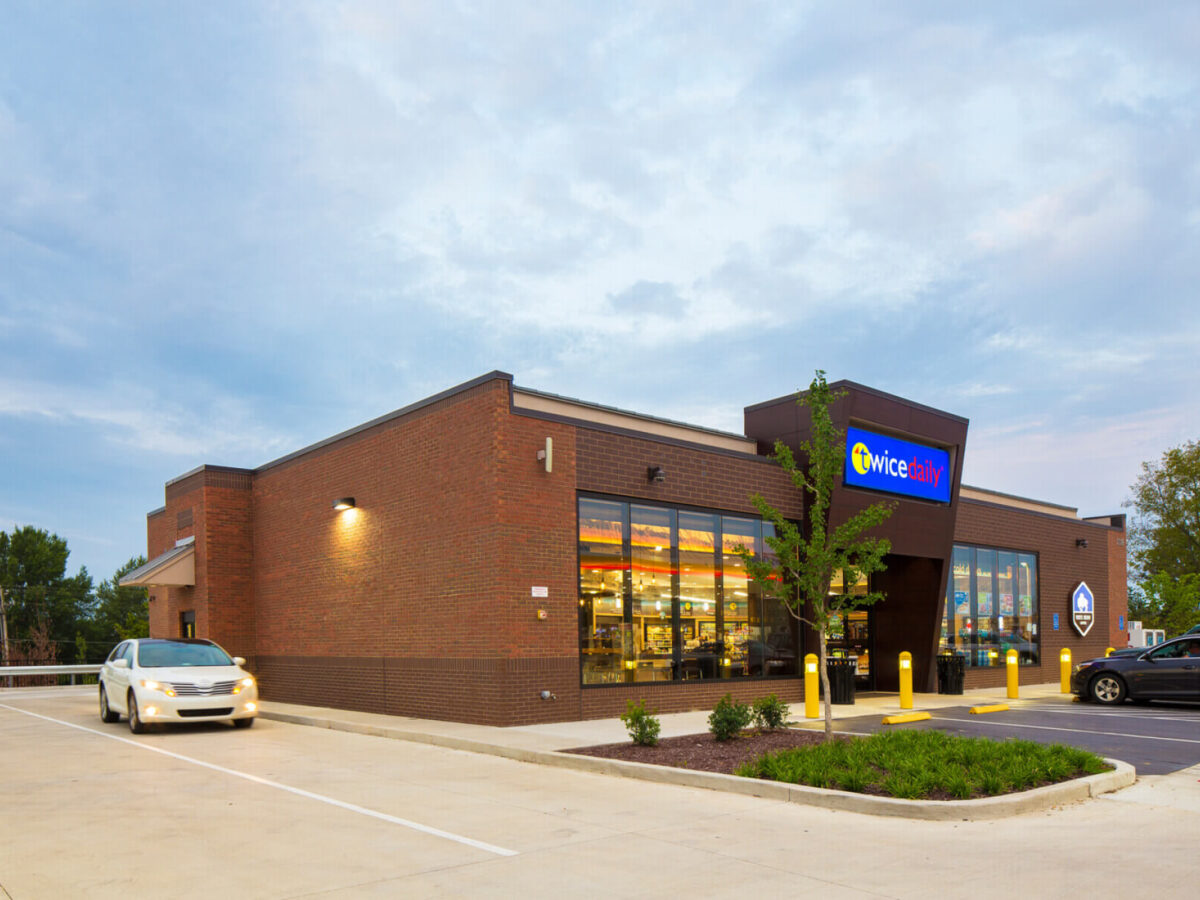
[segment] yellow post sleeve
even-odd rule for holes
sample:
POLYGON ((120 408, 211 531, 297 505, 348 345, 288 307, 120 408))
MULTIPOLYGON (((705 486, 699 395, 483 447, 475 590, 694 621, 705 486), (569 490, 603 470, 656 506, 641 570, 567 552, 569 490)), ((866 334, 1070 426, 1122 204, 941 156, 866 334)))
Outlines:
POLYGON ((805 717, 809 719, 820 718, 819 703, 819 684, 818 657, 811 653, 806 655, 805 660, 804 682, 805 686, 805 717))
POLYGON ((1007 681, 1007 697, 1010 699, 1018 699, 1018 655, 1016 650, 1010 648, 1006 655, 1007 681))
POLYGON ((912 653, 903 650, 899 657, 899 670, 900 704, 901 709, 913 709, 912 663, 912 653))
POLYGON ((1060 653, 1060 679, 1061 683, 1060 688, 1061 693, 1071 693, 1071 652, 1069 648, 1064 648, 1060 653))

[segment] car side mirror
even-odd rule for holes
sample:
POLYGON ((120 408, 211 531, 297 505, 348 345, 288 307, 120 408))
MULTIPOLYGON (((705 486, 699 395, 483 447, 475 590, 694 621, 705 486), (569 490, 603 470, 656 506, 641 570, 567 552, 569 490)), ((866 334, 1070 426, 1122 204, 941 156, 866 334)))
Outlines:
POLYGON ((243 666, 246 664, 246 660, 244 657, 236 656, 233 659, 234 664, 238 666, 243 666))
POLYGON ((119 658, 112 661, 111 664, 114 668, 128 668, 129 664, 128 660, 124 658, 119 658))

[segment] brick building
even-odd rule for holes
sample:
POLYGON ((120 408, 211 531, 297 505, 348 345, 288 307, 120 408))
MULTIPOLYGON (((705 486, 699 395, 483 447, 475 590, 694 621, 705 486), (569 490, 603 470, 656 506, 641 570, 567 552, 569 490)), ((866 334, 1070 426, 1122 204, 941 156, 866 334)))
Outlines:
MULTIPOLYGON (((510 375, 494 372, 254 469, 202 466, 166 484, 164 506, 148 514, 148 563, 122 581, 150 586, 150 634, 207 636, 249 661, 266 699, 502 725, 617 715, 629 698, 644 698, 661 711, 707 708, 727 692, 745 700, 773 692, 789 700, 801 699, 800 659, 816 644, 784 609, 758 593, 733 549, 740 544, 763 553, 765 528, 749 499, 756 491, 794 520, 803 520, 802 500, 767 454, 777 438, 795 446, 804 438, 806 415, 789 396, 746 408, 745 435, 729 434, 514 387, 510 375)), ((964 655, 968 687, 1003 684, 1005 650, 1018 649, 1024 683, 1055 681, 1062 647, 1079 659, 1124 643, 1125 557, 1123 516, 1082 519, 1071 509, 960 485, 967 420, 858 385, 841 381, 833 416, 856 440, 831 512, 835 522, 882 495, 896 503, 895 513, 881 529, 893 542, 887 569, 870 585, 888 596, 878 607, 846 617, 830 648, 854 660, 860 689, 895 690, 897 653, 912 651, 917 689, 933 689, 938 651, 964 655), (1083 581, 1093 594, 1095 625, 1082 637, 1072 626, 1072 594, 1083 581)))

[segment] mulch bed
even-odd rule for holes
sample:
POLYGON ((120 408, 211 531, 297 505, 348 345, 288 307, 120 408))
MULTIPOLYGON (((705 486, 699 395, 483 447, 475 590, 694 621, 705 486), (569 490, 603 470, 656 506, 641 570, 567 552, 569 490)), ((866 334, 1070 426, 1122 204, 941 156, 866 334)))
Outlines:
POLYGON ((565 752, 591 756, 682 768, 731 774, 743 763, 752 761, 765 753, 823 742, 824 733, 791 729, 781 729, 774 731, 747 730, 729 741, 716 741, 710 733, 706 733, 661 739, 656 746, 641 746, 629 742, 571 749, 565 752))

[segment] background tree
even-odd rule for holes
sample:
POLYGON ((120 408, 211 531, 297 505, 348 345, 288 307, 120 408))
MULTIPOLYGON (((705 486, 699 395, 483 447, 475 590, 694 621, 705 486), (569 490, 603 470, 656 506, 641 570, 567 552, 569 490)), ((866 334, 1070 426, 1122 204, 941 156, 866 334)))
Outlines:
POLYGON ((142 587, 119 587, 119 581, 124 575, 146 563, 145 555, 130 559, 116 571, 112 577, 102 582, 96 591, 97 601, 94 618, 95 627, 104 637, 119 640, 148 636, 148 591, 142 587))
POLYGON ((1181 634, 1200 622, 1200 576, 1188 573, 1177 579, 1171 577, 1164 572, 1159 572, 1132 585, 1130 590, 1128 618, 1133 621, 1141 621, 1144 627, 1163 629, 1168 637, 1181 634))
POLYGON ((1191 441, 1165 452, 1159 461, 1143 463, 1140 476, 1131 488, 1133 496, 1125 505, 1135 510, 1129 529, 1130 569, 1130 618, 1140 617, 1146 627, 1161 628, 1174 635, 1200 620, 1200 611, 1197 607, 1197 580, 1200 576, 1200 442, 1191 441))
POLYGON ((819 672, 823 692, 826 740, 833 738, 832 715, 827 663, 827 639, 834 622, 847 610, 869 606, 884 598, 880 591, 860 595, 845 593, 863 577, 884 569, 883 557, 891 550, 890 540, 866 535, 890 516, 895 506, 876 501, 837 526, 830 526, 829 515, 835 479, 845 463, 845 433, 834 425, 829 408, 839 396, 827 384, 824 371, 818 370, 807 392, 798 395, 797 402, 810 410, 811 434, 799 447, 805 461, 804 468, 799 467, 789 446, 777 440, 772 455, 806 499, 806 520, 802 527, 790 521, 757 493, 750 498, 762 517, 774 525, 775 537, 766 537, 769 553, 757 558, 745 546, 738 549, 753 580, 765 594, 783 601, 794 616, 817 631, 819 672), (841 570, 844 593, 830 594, 833 576, 841 570))
POLYGON ((0 584, 3 588, 5 625, 10 644, 14 641, 29 641, 35 633, 41 642, 54 647, 73 642, 80 623, 90 618, 94 600, 92 579, 83 566, 75 576, 66 576, 66 567, 69 554, 66 541, 57 535, 28 525, 0 533, 0 584))

